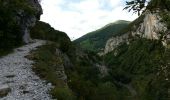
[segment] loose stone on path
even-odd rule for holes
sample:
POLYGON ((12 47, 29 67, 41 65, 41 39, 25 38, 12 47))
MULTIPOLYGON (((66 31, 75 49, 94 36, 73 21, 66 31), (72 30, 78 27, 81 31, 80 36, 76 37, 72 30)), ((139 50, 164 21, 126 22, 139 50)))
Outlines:
POLYGON ((34 43, 29 44, 19 48, 15 49, 14 52, 8 55, 1 58, 0 59, 0 100, 52 100, 51 97, 52 99, 51 95, 48 94, 49 91, 52 87, 52 85, 48 85, 48 83, 44 80, 42 80, 33 72, 31 66, 32 68, 33 61, 27 59, 25 56, 29 55, 29 52, 36 49, 36 47, 40 46, 46 43, 45 42, 45 41, 40 40, 36 40, 36 42, 34 43))

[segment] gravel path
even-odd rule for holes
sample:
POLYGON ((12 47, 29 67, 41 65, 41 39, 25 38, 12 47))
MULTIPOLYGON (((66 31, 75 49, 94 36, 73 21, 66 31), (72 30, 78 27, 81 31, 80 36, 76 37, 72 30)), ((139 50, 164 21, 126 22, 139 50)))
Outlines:
POLYGON ((15 50, 13 53, 6 56, 2 58, 0 58, 0 87, 5 85, 9 87, 11 90, 8 94, 8 95, 2 98, 0 98, 0 100, 50 100, 51 96, 48 93, 48 92, 52 86, 51 85, 49 82, 48 84, 43 80, 42 80, 33 72, 31 68, 33 61, 28 60, 25 56, 28 55, 31 50, 35 50, 36 48, 37 47, 44 44, 46 42, 41 40, 36 40, 36 42, 24 46, 16 49, 15 50))

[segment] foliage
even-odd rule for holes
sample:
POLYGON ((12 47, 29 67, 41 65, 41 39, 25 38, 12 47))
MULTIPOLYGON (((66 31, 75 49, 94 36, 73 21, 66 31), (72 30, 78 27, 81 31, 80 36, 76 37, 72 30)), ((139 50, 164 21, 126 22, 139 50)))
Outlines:
POLYGON ((59 47, 63 52, 64 50, 64 52, 68 50, 71 45, 71 42, 69 38, 66 34, 66 33, 56 30, 53 28, 48 24, 44 22, 38 21, 34 27, 32 28, 31 33, 31 37, 37 39, 49 40, 50 41, 56 42, 60 45, 59 47))
POLYGON ((57 97, 58 100, 76 100, 73 98, 75 98, 74 94, 72 92, 67 86, 64 80, 57 78, 59 77, 57 73, 55 72, 58 70, 58 66, 61 66, 63 63, 62 58, 55 55, 56 49, 58 47, 55 43, 50 44, 52 43, 42 46, 35 51, 32 52, 31 55, 28 56, 28 58, 33 60, 37 63, 34 63, 33 69, 35 73, 41 77, 41 78, 46 80, 54 85, 54 87, 50 92, 55 99, 57 97))
MULTIPOLYGON (((166 50, 165 49, 160 41, 154 40, 140 39, 136 39, 129 44, 130 45, 123 44, 120 46, 118 48, 115 52, 117 52, 116 56, 113 52, 107 55, 105 56, 105 60, 108 65, 111 69, 110 74, 113 80, 113 82, 116 81, 126 84, 133 84, 133 85, 138 93, 138 99, 141 100, 155 100, 164 98, 168 98, 168 92, 167 88, 169 83, 166 79, 167 75, 163 74, 163 73, 160 69, 164 66, 168 66, 169 58, 165 56, 169 56, 169 50, 164 51, 166 50), (159 75, 157 74, 160 73, 159 75)), ((165 70, 168 71, 168 69, 165 70)))
POLYGON ((128 96, 129 95, 127 90, 126 89, 117 87, 114 83, 110 82, 109 83, 110 79, 107 79, 100 77, 99 69, 95 66, 95 64, 100 63, 102 59, 101 58, 96 56, 93 52, 89 52, 82 51, 79 49, 71 48, 74 49, 70 51, 67 53, 72 62, 74 66, 75 67, 69 68, 65 68, 66 73, 68 77, 68 84, 70 88, 75 94, 77 98, 77 100, 112 100, 116 99, 117 100, 121 100, 127 98, 128 96), (70 52, 73 54, 74 55, 70 55, 70 52))
POLYGON ((92 32, 88 33, 80 38, 74 41, 74 43, 78 44, 79 45, 83 48, 87 50, 94 51, 94 52, 98 51, 97 52, 105 47, 106 41, 111 37, 119 34, 121 30, 125 28, 130 22, 121 20, 116 22, 115 22, 107 25, 102 28, 92 32))
POLYGON ((10 50, 11 52, 13 48, 22 44, 22 35, 23 35, 21 31, 21 28, 19 24, 20 24, 17 19, 18 15, 17 16, 18 11, 23 10, 27 15, 31 15, 34 14, 34 9, 24 0, 0 0, 0 13, 1 11, 0 18, 0 56, 5 54, 9 52, 10 50))
POLYGON ((118 94, 117 89, 117 88, 114 84, 110 82, 105 82, 107 83, 102 83, 98 84, 98 87, 96 89, 96 93, 92 98, 92 100, 119 100, 117 99, 121 96, 118 96, 121 94, 118 94))
POLYGON ((129 11, 129 13, 132 9, 134 13, 138 13, 138 15, 140 15, 142 11, 143 12, 145 9, 146 7, 147 10, 154 11, 156 9, 164 10, 165 9, 169 11, 170 11, 170 1, 168 0, 134 0, 130 1, 126 1, 126 7, 123 9, 128 9, 129 11))
POLYGON ((151 0, 148 5, 147 8, 148 9, 152 11, 159 8, 161 10, 165 10, 165 9, 169 11, 170 11, 170 1, 168 0, 151 0))
POLYGON ((79 56, 80 54, 76 55, 74 55, 74 57, 69 57, 72 59, 76 59, 78 60, 74 60, 73 65, 74 63, 74 67, 71 69, 67 69, 67 68, 65 69, 69 80, 68 83, 69 87, 75 92, 77 97, 78 97, 78 100, 89 100, 93 96, 91 96, 95 91, 96 85, 99 79, 99 75, 98 77, 99 72, 97 68, 92 64, 95 62, 91 61, 92 58, 93 60, 92 55, 90 55, 86 54, 80 58, 79 56), (77 58, 74 58, 75 56, 77 58))
POLYGON ((61 88, 57 87, 56 86, 53 90, 52 88, 51 94, 56 98, 58 99, 56 100, 76 100, 76 98, 73 94, 71 90, 70 90, 66 87, 61 88))
POLYGON ((57 67, 57 64, 58 66, 61 62, 61 59, 57 58, 54 54, 55 54, 55 50, 57 46, 55 44, 51 44, 49 45, 45 45, 39 48, 38 49, 38 50, 32 52, 32 53, 29 57, 30 59, 35 60, 36 63, 34 65, 33 70, 39 75, 43 78, 48 80, 54 84, 58 85, 57 84, 56 80, 57 78, 57 76, 55 71, 57 67))
POLYGON ((91 56, 94 54, 90 53, 86 53, 82 51, 73 45, 71 43, 69 39, 65 33, 58 31, 54 30, 50 25, 42 22, 37 22, 37 25, 33 28, 31 32, 31 36, 34 38, 47 40, 52 42, 52 44, 48 44, 44 46, 41 47, 37 50, 32 53, 31 58, 36 61, 33 68, 35 72, 43 78, 55 85, 55 88, 52 89, 50 93, 55 97, 60 100, 76 100, 75 96, 79 97, 78 98, 78 99, 90 97, 91 94, 95 89, 98 78, 99 79, 98 75, 99 71, 96 67, 94 67, 93 63, 88 63, 91 62, 97 62, 95 57, 91 56), (55 54, 55 50, 56 48, 60 48, 63 52, 64 53, 68 55, 71 61, 71 63, 75 66, 71 68, 67 68, 67 66, 65 66, 65 70, 68 77, 68 83, 69 87, 73 90, 73 92, 66 86, 62 80, 58 80, 56 72, 58 66, 59 66, 64 63, 64 59, 61 57, 57 57, 55 54), (63 45, 69 45, 65 49, 64 51, 63 49, 63 45), (68 40, 68 43, 64 42, 68 40))
POLYGON ((167 29, 170 29, 170 14, 166 12, 162 12, 160 15, 162 19, 161 21, 165 23, 167 25, 167 29))
MULTIPOLYGON (((68 83, 69 87, 66 85, 64 81, 58 79, 58 77, 56 73, 57 68, 64 62, 62 58, 56 56, 55 54, 55 50, 58 46, 55 42, 40 47, 36 50, 32 52, 30 56, 27 57, 35 61, 33 69, 40 77, 50 82, 55 86, 50 92, 53 96, 53 97, 58 99, 59 100, 101 100, 105 99, 110 100, 117 97, 116 94, 114 85, 115 84, 102 82, 102 81, 99 76, 99 72, 97 68, 92 63, 88 63, 93 61, 97 62, 97 58, 93 58, 92 54, 86 55, 78 60, 77 59, 74 63, 74 67, 73 68, 69 68, 65 67, 65 70, 67 74, 68 78, 68 83)), ((73 51, 74 57, 77 57, 74 53, 73 51)))
POLYGON ((99 77, 99 73, 98 69, 93 64, 101 61, 97 57, 96 59, 94 53, 85 53, 80 50, 76 50, 76 47, 72 47, 64 53, 67 53, 74 66, 75 67, 69 68, 65 68, 66 73, 68 77, 68 87, 64 85, 63 81, 57 79, 56 70, 57 66, 64 62, 59 58, 55 56, 55 49, 59 46, 55 43, 46 45, 33 52, 32 57, 36 62, 34 65, 34 69, 39 75, 55 85, 55 89, 52 89, 51 94, 55 97, 60 100, 119 100, 127 100, 125 99, 133 100, 137 99, 132 98, 130 94, 127 89, 116 83, 116 82, 120 82, 124 84, 132 84, 137 92, 139 100, 156 100, 160 98, 165 98, 169 95, 167 94, 169 83, 165 79, 167 75, 162 73, 160 76, 156 76, 159 71, 160 67, 166 65, 169 61, 169 56, 170 51, 166 51, 165 55, 165 49, 160 42, 161 41, 142 39, 136 39, 129 44, 130 45, 124 44, 120 45, 116 50, 117 52, 117 56, 112 52, 105 56, 105 61, 111 69, 110 74, 112 76, 105 77, 103 78, 99 77))
POLYGON ((138 13, 138 15, 140 15, 142 10, 147 6, 145 6, 146 0, 133 0, 131 1, 126 1, 126 7, 123 9, 129 9, 129 13, 132 9, 134 13, 138 13))

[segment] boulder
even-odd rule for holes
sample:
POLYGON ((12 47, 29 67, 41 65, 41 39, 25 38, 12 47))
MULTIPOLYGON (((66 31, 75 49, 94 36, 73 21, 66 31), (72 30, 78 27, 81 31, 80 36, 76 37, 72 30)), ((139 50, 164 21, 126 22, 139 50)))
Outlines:
POLYGON ((0 98, 1 98, 7 95, 11 90, 11 88, 7 85, 0 85, 0 98))

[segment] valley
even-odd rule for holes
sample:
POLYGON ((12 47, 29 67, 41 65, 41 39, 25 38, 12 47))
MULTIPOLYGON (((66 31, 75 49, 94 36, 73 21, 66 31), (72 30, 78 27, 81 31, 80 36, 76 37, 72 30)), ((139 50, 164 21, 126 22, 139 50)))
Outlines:
POLYGON ((0 10, 2 13, 0 16, 0 90, 0 100, 170 100, 170 39, 169 41, 170 33, 170 0, 151 0, 145 8, 145 0, 140 2, 133 0, 131 2, 127 2, 125 9, 130 9, 139 14, 139 17, 135 20, 131 22, 123 20, 119 20, 87 34, 74 41, 70 40, 66 33, 55 29, 49 24, 39 20, 42 13, 42 9, 39 0, 5 0, 7 1, 0 0, 0 10))

